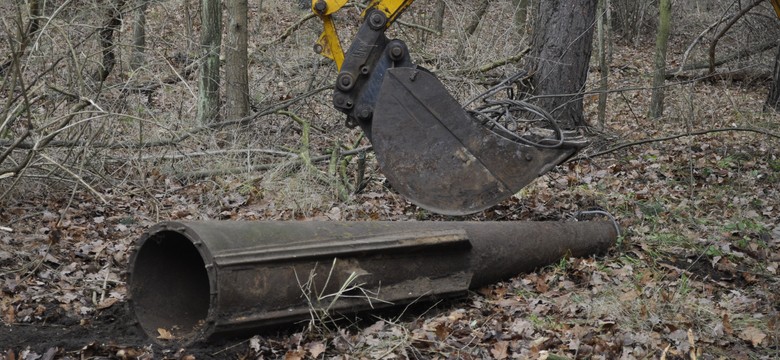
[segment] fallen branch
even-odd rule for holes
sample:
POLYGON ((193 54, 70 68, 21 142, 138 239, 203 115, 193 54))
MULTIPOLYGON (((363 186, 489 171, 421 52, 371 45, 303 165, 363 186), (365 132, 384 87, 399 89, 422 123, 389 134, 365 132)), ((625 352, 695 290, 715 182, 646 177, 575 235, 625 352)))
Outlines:
POLYGON ((435 34, 433 35, 441 36, 441 32, 438 31, 434 29, 419 24, 411 23, 401 20, 396 20, 395 22, 401 25, 412 28, 428 32, 435 34))
POLYGON ((459 74, 480 73, 484 73, 499 67, 502 66, 520 61, 531 49, 530 47, 526 47, 515 55, 496 61, 492 63, 486 64, 477 68, 456 70, 454 73, 459 74))
MULTIPOLYGON (((708 33, 719 26, 722 22, 730 18, 731 16, 722 17, 715 22, 709 26, 696 37, 687 48, 680 63, 680 66, 677 72, 681 72, 685 70, 685 64, 690 54, 693 49, 704 37, 708 33)), ((668 73, 672 72, 667 70, 667 74, 668 73)))
POLYGON ((40 152, 40 156, 65 172, 72 177, 79 183, 85 187, 85 188, 99 199, 100 199, 103 204, 108 204, 108 201, 96 190, 85 181, 78 175, 74 173, 45 154, 40 152))
POLYGON ((715 36, 710 44, 709 51, 709 72, 714 74, 715 68, 715 50, 718 42, 739 19, 752 9, 762 3, 763 3, 763 0, 754 0, 754 2, 745 6, 744 8, 733 17, 731 19, 719 33, 715 36))
POLYGON ((724 80, 733 81, 740 81, 744 82, 753 81, 772 81, 772 74, 769 70, 751 69, 737 69, 739 70, 727 71, 720 71, 704 76, 694 73, 686 73, 666 74, 666 80, 691 81, 704 81, 715 82, 724 80))
POLYGON ((637 141, 621 144, 611 148, 591 154, 585 154, 574 157, 568 160, 567 162, 583 160, 605 155, 625 148, 651 143, 667 141, 685 137, 703 135, 712 133, 729 132, 752 132, 768 136, 773 138, 780 139, 780 134, 776 134, 772 132, 764 130, 752 128, 734 127, 726 128, 709 129, 674 135, 665 137, 645 139, 637 141))
MULTIPOLYGON (((211 156, 216 156, 228 154, 233 154, 240 155, 254 153, 259 153, 274 156, 281 156, 294 157, 298 155, 292 152, 269 149, 224 149, 222 150, 203 151, 188 153, 170 155, 172 154, 147 155, 132 158, 132 160, 142 161, 155 160, 174 160, 188 158, 211 156)), ((120 158, 113 161, 129 161, 129 158, 120 158)))
POLYGON ((173 72, 173 74, 157 82, 142 83, 140 84, 126 83, 116 86, 124 93, 137 93, 149 96, 165 85, 173 85, 181 82, 186 85, 190 93, 194 95, 194 91, 188 86, 186 81, 195 73, 200 63, 199 61, 193 61, 187 58, 188 64, 183 67, 181 71, 177 71, 173 64, 166 59, 166 63, 173 72))
MULTIPOLYGON (((674 76, 684 71, 698 70, 705 69, 710 69, 711 66, 717 67, 732 61, 743 58, 770 50, 778 46, 777 41, 773 39, 733 53, 727 55, 717 59, 712 62, 699 62, 683 66, 676 70, 669 69, 669 76, 674 76)), ((714 70, 709 72, 714 73, 714 70)))
POLYGON ((275 39, 269 42, 263 43, 259 46, 262 48, 282 42, 292 35, 292 33, 298 29, 307 21, 317 16, 313 13, 309 13, 301 18, 292 25, 287 28, 282 34, 282 35, 275 39))
MULTIPOLYGON (((185 178, 192 178, 197 179, 206 177, 257 171, 268 170, 286 165, 300 164, 302 162, 301 157, 294 153, 288 161, 281 163, 277 163, 261 164, 249 167, 237 167, 221 169, 205 170, 190 172, 184 172, 176 173, 175 176, 185 178)), ((366 146, 346 151, 340 151, 340 156, 342 157, 357 154, 371 150, 372 146, 366 146)), ((309 162, 315 163, 331 159, 332 155, 330 154, 325 154, 311 157, 309 162)))

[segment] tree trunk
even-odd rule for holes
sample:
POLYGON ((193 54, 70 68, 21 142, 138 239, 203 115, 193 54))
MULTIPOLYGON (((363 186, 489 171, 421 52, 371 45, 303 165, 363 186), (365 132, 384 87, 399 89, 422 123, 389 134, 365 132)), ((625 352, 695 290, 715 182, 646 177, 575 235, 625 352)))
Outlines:
POLYGON ((220 67, 221 27, 221 5, 219 0, 202 0, 201 13, 201 61, 199 83, 198 114, 198 120, 201 124, 205 124, 217 121, 219 116, 220 100, 219 96, 220 76, 219 71, 220 67))
POLYGON ((444 18, 446 8, 446 4, 444 0, 437 0, 434 7, 433 24, 433 28, 438 32, 440 36, 442 35, 444 18))
POLYGON ((613 10, 615 16, 611 17, 611 27, 618 35, 627 40, 632 40, 636 46, 644 37, 642 36, 643 32, 650 28, 650 24, 647 23, 646 14, 655 1, 648 0, 616 0, 612 2, 611 10, 613 10))
POLYGON ((467 26, 465 30, 468 38, 473 35, 486 12, 489 6, 490 0, 481 0, 477 8, 474 13, 470 23, 467 26))
MULTIPOLYGON (((29 18, 24 33, 19 34, 20 44, 18 50, 18 54, 24 54, 31 40, 40 28, 40 21, 42 9, 41 2, 40 0, 29 0, 29 18)), ((16 58, 15 56, 9 55, 7 59, 0 63, 0 77, 5 75, 7 70, 12 66, 16 58)), ((20 28, 23 25, 19 24, 20 28)))
POLYGON ((581 93, 586 82, 591 52, 597 3, 596 0, 545 0, 539 2, 532 43, 532 54, 529 58, 528 68, 532 70, 532 82, 536 95, 540 96, 535 103, 552 114, 563 128, 570 129, 587 125, 583 115, 583 99, 581 93))
POLYGON ((767 111, 771 109, 777 112, 780 112, 780 45, 778 48, 776 57, 774 62, 773 79, 772 85, 765 104, 764 109, 767 111))
POLYGON ((124 0, 116 0, 118 1, 108 3, 109 8, 107 14, 107 20, 101 28, 99 32, 100 42, 100 46, 102 50, 102 62, 93 77, 96 81, 102 82, 105 81, 113 69, 116 63, 116 58, 114 42, 114 34, 120 27, 122 23, 122 17, 121 8, 124 4, 124 0))
POLYGON ((656 42, 656 49, 654 65, 653 90, 649 109, 648 113, 648 117, 655 119, 662 117, 664 108, 664 96, 665 74, 667 46, 671 24, 671 0, 660 0, 659 5, 659 21, 656 42))
POLYGON ((197 42, 194 35, 193 22, 191 13, 190 0, 183 0, 183 7, 185 19, 185 27, 187 43, 187 55, 191 54, 193 50, 196 46, 197 42))
POLYGON ((228 24, 225 53, 226 69, 225 67, 226 96, 225 113, 228 120, 238 119, 247 116, 249 112, 248 97, 247 48, 247 22, 248 0, 227 0, 228 24))
POLYGON ((600 91, 598 105, 598 121, 599 127, 603 129, 605 125, 607 98, 609 67, 607 60, 607 56, 606 35, 608 22, 606 21, 608 3, 607 5, 607 0, 599 0, 598 3, 597 21, 598 41, 598 52, 600 75, 600 91))
POLYGON ((135 21, 133 25, 133 50, 130 62, 130 69, 135 70, 142 67, 145 61, 145 45, 146 41, 145 32, 146 20, 145 13, 148 7, 149 0, 139 0, 139 4, 136 11, 135 21))

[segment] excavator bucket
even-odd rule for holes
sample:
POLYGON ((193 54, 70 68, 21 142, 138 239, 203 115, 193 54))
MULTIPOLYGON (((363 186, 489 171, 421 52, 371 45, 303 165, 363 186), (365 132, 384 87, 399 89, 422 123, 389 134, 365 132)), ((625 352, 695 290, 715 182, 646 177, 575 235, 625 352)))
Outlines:
POLYGON ((467 111, 454 99, 434 75, 414 64, 404 41, 386 38, 385 30, 412 0, 373 0, 363 14, 364 20, 343 59, 339 56, 341 48, 329 15, 344 4, 337 0, 313 0, 312 10, 324 21, 325 29, 314 50, 335 61, 339 70, 333 96, 333 106, 347 115, 347 126, 360 126, 373 146, 380 168, 396 191, 421 207, 441 214, 454 215, 470 214, 490 207, 509 197, 539 176, 575 153, 584 143, 581 138, 562 131, 547 113, 515 99, 512 95, 495 101, 492 96, 505 89, 511 90, 515 79, 509 79, 479 98, 481 107, 467 111))
POLYGON ((438 213, 450 215, 470 214, 490 207, 507 198, 548 170, 573 154, 578 147, 539 148, 510 139, 482 125, 472 118, 448 92, 437 78, 425 70, 413 68, 394 68, 387 70, 376 104, 372 128, 372 144, 381 169, 394 189, 419 206, 438 213))

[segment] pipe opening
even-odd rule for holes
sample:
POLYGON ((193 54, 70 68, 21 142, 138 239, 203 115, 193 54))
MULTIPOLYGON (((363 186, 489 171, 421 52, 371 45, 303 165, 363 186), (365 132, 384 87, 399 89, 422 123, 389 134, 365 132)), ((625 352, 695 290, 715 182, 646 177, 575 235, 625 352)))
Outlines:
POLYGON ((204 261, 196 246, 182 233, 164 230, 156 233, 144 242, 138 250, 130 279, 129 290, 133 297, 133 310, 142 329, 152 338, 165 338, 160 328, 175 336, 173 340, 187 340, 196 336, 206 324, 210 302, 210 284, 204 261))

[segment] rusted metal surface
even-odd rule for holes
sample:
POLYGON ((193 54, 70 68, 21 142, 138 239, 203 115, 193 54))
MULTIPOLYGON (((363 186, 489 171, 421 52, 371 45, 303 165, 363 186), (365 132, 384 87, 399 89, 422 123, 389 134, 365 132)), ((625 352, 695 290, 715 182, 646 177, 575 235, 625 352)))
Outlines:
POLYGON ((551 223, 539 222, 224 222, 167 222, 156 225, 142 236, 131 256, 128 286, 130 309, 142 330, 152 338, 158 337, 158 329, 165 329, 176 337, 175 342, 188 343, 217 336, 289 324, 310 318, 310 311, 328 310, 333 313, 350 313, 443 298, 463 296, 469 288, 479 287, 556 261, 565 255, 582 256, 603 251, 615 241, 616 233, 612 223, 591 222, 551 223))
POLYGON ((372 143, 381 169, 394 189, 419 206, 438 213, 452 215, 470 214, 490 207, 507 198, 553 167, 572 155, 577 147, 540 148, 513 141, 494 132, 471 119, 435 76, 424 70, 409 68, 393 68, 386 71, 374 114, 372 130, 372 143))

